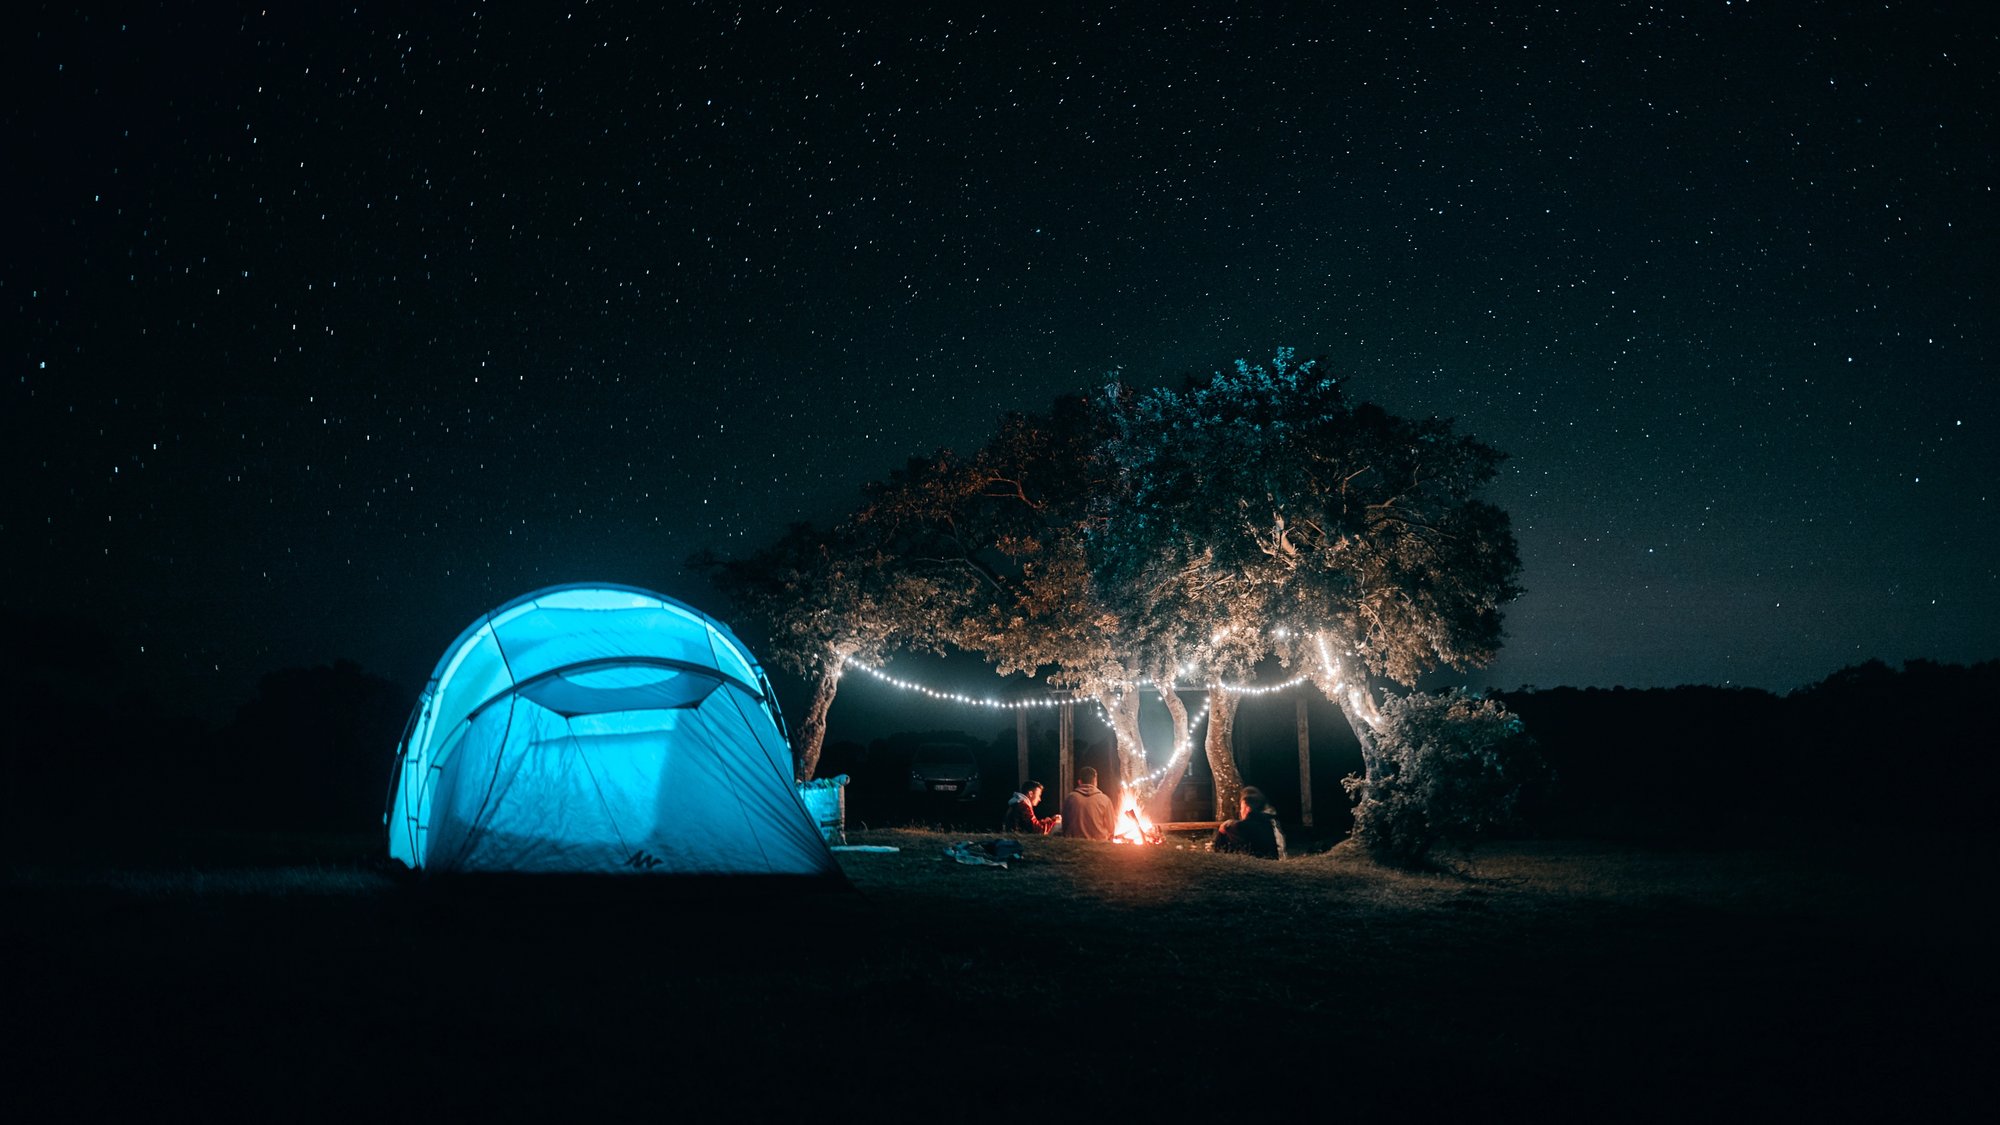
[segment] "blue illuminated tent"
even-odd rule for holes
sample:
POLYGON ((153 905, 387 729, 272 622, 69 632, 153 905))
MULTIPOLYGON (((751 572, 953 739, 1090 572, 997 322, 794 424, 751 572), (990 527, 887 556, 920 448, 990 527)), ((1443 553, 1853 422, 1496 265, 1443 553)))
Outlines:
POLYGON ((674 599, 633 587, 567 584, 530 593, 481 616, 445 653, 418 702, 399 749, 387 816, 390 855, 408 866, 433 871, 692 874, 818 875, 834 873, 836 863, 794 788, 790 750, 770 684, 746 649, 719 623, 674 599))

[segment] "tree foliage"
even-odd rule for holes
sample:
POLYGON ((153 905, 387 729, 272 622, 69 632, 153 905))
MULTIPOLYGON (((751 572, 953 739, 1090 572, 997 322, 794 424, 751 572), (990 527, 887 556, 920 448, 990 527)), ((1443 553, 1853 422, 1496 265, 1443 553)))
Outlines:
POLYGON ((794 739, 795 772, 800 781, 813 777, 824 737, 826 718, 848 659, 877 663, 893 648, 941 651, 964 595, 963 588, 902 564, 850 524, 827 529, 794 522, 776 542, 748 556, 729 560, 706 551, 689 559, 690 566, 703 571, 735 608, 739 623, 763 637, 759 651, 775 665, 809 680, 813 693, 794 739))
POLYGON ((994 436, 969 458, 945 451, 912 462, 868 491, 868 501, 853 521, 885 553, 916 572, 959 585, 965 596, 954 621, 937 624, 944 642, 984 655, 1002 673, 1045 674, 1052 684, 1092 695, 1128 679, 1121 651, 1110 632, 1114 610, 1095 582, 1086 534, 1101 481, 1106 419, 1081 395, 1056 399, 1045 412, 1006 414, 994 436))
POLYGON ((1210 665, 1242 665, 1274 652, 1289 658, 1313 655, 1314 635, 1324 630, 1371 673, 1409 686, 1426 670, 1484 665, 1499 651, 1502 605, 1518 595, 1519 554, 1505 513, 1475 496, 1492 479, 1504 455, 1436 418, 1408 421, 1371 404, 1350 405, 1339 383, 1316 361, 1296 362, 1290 349, 1279 349, 1270 366, 1243 363, 1180 392, 1161 388, 1136 397, 1114 390, 1120 436, 1113 450, 1127 498, 1106 529, 1119 546, 1104 553, 1107 564, 1126 574, 1137 568, 1169 580, 1183 649, 1210 665))
POLYGON ((824 530, 809 523, 793 523, 775 543, 743 558, 725 559, 708 552, 696 555, 689 564, 707 572, 747 626, 761 633, 766 643, 760 652, 778 666, 799 675, 811 676, 848 658, 877 661, 893 648, 914 647, 936 651, 962 591, 903 565, 847 525, 824 530))

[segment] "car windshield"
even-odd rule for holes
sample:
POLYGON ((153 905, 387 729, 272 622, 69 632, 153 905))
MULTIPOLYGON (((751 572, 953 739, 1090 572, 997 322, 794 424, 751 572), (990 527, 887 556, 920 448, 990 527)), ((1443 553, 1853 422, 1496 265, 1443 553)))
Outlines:
POLYGON ((963 766, 972 764, 973 757, 969 749, 958 747, 926 747, 919 750, 915 756, 914 765, 918 767, 931 766, 963 766))

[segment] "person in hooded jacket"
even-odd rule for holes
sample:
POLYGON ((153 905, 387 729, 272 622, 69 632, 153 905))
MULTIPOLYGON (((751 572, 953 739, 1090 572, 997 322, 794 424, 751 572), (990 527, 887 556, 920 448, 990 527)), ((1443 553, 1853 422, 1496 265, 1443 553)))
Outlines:
POLYGON ((1041 818, 1036 815, 1035 808, 1044 793, 1044 786, 1038 781, 1030 780, 1012 795, 1003 818, 1002 830, 1018 834, 1039 835, 1049 835, 1061 826, 1062 818, 1060 814, 1047 818, 1041 818))
POLYGON ((1063 835, 1088 839, 1109 840, 1113 836, 1117 815, 1111 797, 1096 787, 1097 773, 1094 768, 1085 767, 1077 771, 1077 785, 1063 800, 1060 817, 1063 835))
POLYGON ((1285 840, 1274 810, 1263 793, 1254 786, 1247 786, 1241 791, 1240 818, 1222 822, 1212 842, 1212 850, 1219 852, 1235 852, 1279 861, 1285 857, 1285 840))

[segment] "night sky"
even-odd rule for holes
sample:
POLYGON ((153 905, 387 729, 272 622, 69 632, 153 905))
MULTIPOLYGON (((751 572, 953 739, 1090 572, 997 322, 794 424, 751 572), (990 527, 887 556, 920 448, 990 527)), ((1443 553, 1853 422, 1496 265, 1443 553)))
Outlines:
POLYGON ((1994 123, 2000 50, 1979 5, 1709 3, 1434 6, 1283 17, 1131 4, 1098 15, 819 5, 108 5, 17 14, 5 61, 18 86, 0 111, 13 205, 0 272, 5 317, 5 608, 77 614, 112 631, 123 659, 210 710, 240 703, 262 672, 347 657, 412 686, 480 611, 546 583, 596 579, 644 584, 728 615, 683 560, 699 547, 747 553, 794 519, 831 520, 907 454, 982 441, 998 414, 1120 377, 1150 386, 1291 346, 1351 377, 1351 393, 1409 415, 1442 414, 1512 455, 1491 498, 1512 512, 1526 570, 1501 661, 1472 680, 1495 686, 1735 684, 1788 690, 1865 659, 2000 657, 2000 403, 1994 123))

